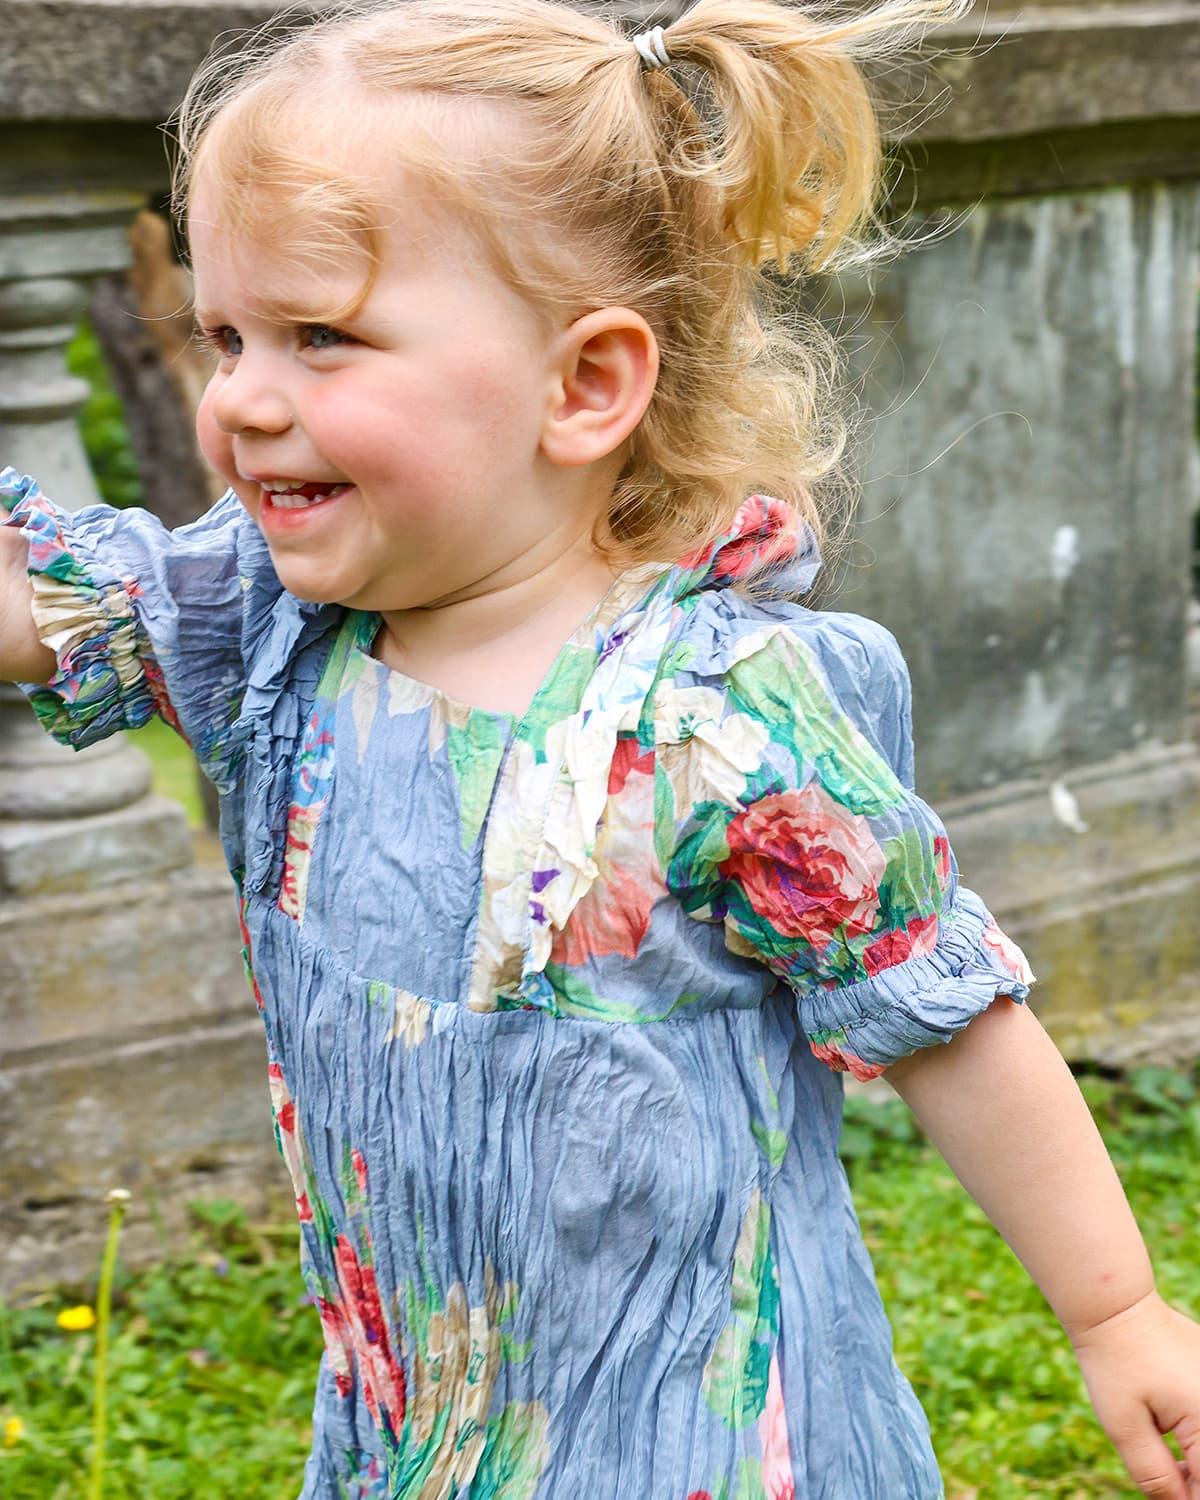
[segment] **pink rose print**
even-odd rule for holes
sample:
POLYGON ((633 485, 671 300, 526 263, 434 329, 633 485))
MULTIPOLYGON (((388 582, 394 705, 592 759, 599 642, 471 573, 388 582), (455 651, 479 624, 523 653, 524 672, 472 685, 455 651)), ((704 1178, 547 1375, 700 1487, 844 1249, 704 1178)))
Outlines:
POLYGON ((333 1372, 338 1395, 344 1399, 349 1396, 353 1389, 350 1360, 351 1346, 345 1317, 338 1306, 320 1297, 314 1297, 321 1324, 329 1365, 333 1372))
POLYGON ((923 918, 915 918, 904 928, 885 933, 866 948, 862 956, 864 965, 869 975, 874 975, 885 969, 914 957, 926 956, 935 949, 938 932, 938 918, 935 913, 923 918))
POLYGON ((631 772, 636 770, 651 777, 654 773, 654 749, 643 752, 635 736, 618 738, 610 768, 607 793, 610 798, 618 796, 622 791, 631 772))
POLYGON ((990 917, 981 935, 983 944, 996 954, 1004 968, 1023 983, 1033 983, 1034 975, 1022 950, 999 928, 994 919, 990 917))
MULTIPOLYGON (((168 695, 164 677, 159 664, 152 658, 142 656, 139 660, 157 711, 164 720, 190 748, 192 743, 183 730, 173 705, 168 695)), ((127 590, 132 580, 125 580, 127 590)))
POLYGON ((820 1043, 810 1040, 810 1049, 815 1057, 836 1072, 849 1072, 857 1081, 866 1082, 883 1075, 886 1066, 867 1063, 841 1045, 831 1041, 820 1043))
POLYGON ((238 917, 246 975, 257 1007, 260 1012, 266 1010, 254 971, 250 936, 245 917, 245 897, 241 896, 238 903, 238 917))
POLYGON ((306 1175, 300 1146, 296 1133, 295 1105, 290 1096, 279 1064, 273 1061, 269 1066, 269 1086, 280 1149, 293 1184, 299 1222, 309 1222, 314 1218, 305 1185, 306 1175))
POLYGON ((406 1382, 403 1368, 391 1349, 388 1331, 372 1266, 361 1262, 355 1247, 343 1234, 336 1239, 335 1256, 343 1316, 357 1364, 366 1404, 377 1426, 381 1428, 386 1424, 394 1437, 399 1435, 406 1408, 406 1382))
POLYGON ((734 520, 731 538, 713 551, 711 543, 700 546, 679 560, 679 566, 686 570, 693 570, 710 561, 715 578, 724 581, 739 579, 791 557, 796 551, 798 536, 798 518, 794 508, 775 498, 755 495, 748 498, 741 504, 734 520))
POLYGON ((795 1485, 791 1462, 785 1407, 778 1361, 773 1354, 769 1365, 766 1401, 758 1423, 759 1436, 762 1449, 762 1485, 769 1500, 795 1500, 795 1485))
POLYGON ((359 1192, 365 1194, 367 1190, 367 1171, 366 1164, 361 1152, 358 1148, 352 1148, 350 1158, 359 1192))
POLYGON ((726 834, 731 855, 720 866, 721 874, 739 884, 752 908, 779 936, 800 938, 818 950, 827 947, 840 927, 847 938, 872 931, 878 918, 878 885, 885 872, 885 857, 864 816, 850 812, 814 783, 801 790, 766 796, 731 821, 726 834))
POLYGON ((638 755, 636 739, 618 740, 609 777, 609 797, 593 855, 598 871, 597 879, 572 911, 564 929, 555 934, 550 961, 562 966, 578 966, 592 956, 617 955, 628 958, 635 957, 648 931, 653 907, 666 893, 666 884, 654 855, 654 751, 638 755))
POLYGON ((936 871, 943 885, 948 881, 950 874, 950 847, 947 839, 943 834, 934 838, 934 851, 936 871))

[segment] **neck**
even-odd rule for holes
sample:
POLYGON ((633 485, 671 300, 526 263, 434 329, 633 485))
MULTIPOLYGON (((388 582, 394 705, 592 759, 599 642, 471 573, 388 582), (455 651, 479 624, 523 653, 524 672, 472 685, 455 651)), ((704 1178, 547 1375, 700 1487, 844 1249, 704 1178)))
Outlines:
POLYGON ((530 558, 506 569, 504 579, 484 580, 471 592, 410 610, 384 612, 374 653, 389 666, 441 689, 458 701, 516 709, 527 703, 567 640, 609 591, 617 574, 591 544, 590 535, 582 535, 548 557, 530 558))

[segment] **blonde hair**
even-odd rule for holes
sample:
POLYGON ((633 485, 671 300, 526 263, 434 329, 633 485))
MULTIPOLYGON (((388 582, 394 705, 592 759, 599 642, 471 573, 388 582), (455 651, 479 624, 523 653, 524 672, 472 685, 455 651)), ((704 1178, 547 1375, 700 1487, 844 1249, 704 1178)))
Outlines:
POLYGON ((926 25, 961 14, 965 0, 899 0, 851 12, 807 11, 769 0, 701 0, 663 31, 671 66, 649 71, 632 41, 604 20, 546 0, 362 0, 318 16, 270 24, 233 54, 212 57, 192 83, 179 114, 175 204, 182 219, 198 178, 216 185, 222 214, 234 229, 286 224, 289 253, 319 264, 347 252, 365 257, 364 298, 378 266, 382 207, 368 177, 346 173, 344 142, 355 139, 415 174, 470 225, 511 284, 550 314, 572 316, 603 306, 629 306, 645 316, 661 346, 659 382, 615 487, 607 519, 609 551, 625 563, 670 558, 723 532, 747 494, 766 491, 792 503, 822 539, 839 507, 838 471, 847 432, 832 338, 815 319, 802 317, 784 280, 837 265, 877 241, 881 151, 876 113, 861 63, 911 44, 926 25), (315 97, 326 86, 340 89, 339 151, 322 153, 312 127, 315 97))

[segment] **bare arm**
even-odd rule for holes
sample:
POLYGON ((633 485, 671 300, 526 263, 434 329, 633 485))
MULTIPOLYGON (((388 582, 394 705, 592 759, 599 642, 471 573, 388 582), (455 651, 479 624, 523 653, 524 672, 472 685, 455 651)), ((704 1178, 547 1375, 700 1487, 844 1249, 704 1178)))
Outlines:
POLYGON ((1030 1010, 1001 998, 946 1046, 927 1049, 893 1065, 887 1075, 961 1181, 996 1226, 1039 1286, 1074 1344, 1100 1420, 1145 1495, 1161 1500, 1200 1500, 1200 1328, 1165 1305, 1155 1291, 1149 1257, 1112 1164, 1067 1065, 1030 1010), (1193 1479, 1182 1472, 1159 1434, 1173 1429, 1188 1455, 1193 1479))
POLYGON ((26 572, 28 542, 17 530, 0 528, 0 681, 48 682, 55 668, 54 654, 40 642, 34 623, 32 612, 32 586, 26 572))

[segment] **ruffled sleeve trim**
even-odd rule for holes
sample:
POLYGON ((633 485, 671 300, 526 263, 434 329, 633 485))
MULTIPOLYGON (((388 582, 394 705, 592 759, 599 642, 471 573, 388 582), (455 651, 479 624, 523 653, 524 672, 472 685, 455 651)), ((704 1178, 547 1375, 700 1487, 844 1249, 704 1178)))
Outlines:
POLYGON ((1001 995, 1023 1004, 1034 978, 1021 951, 1001 931, 976 894, 960 887, 951 909, 940 919, 938 944, 930 954, 914 957, 881 971, 869 978, 839 989, 804 989, 798 995, 802 1025, 815 1055, 837 1071, 845 1071, 862 1080, 876 1077, 895 1061, 931 1044, 946 1043, 1001 995))
POLYGON ((28 569, 33 588, 32 611, 40 640, 55 653, 58 668, 47 684, 21 684, 39 720, 56 739, 80 749, 119 730, 139 728, 161 707, 152 682, 157 675, 150 646, 140 632, 128 584, 114 575, 106 576, 101 564, 83 557, 64 532, 60 516, 41 493, 35 480, 7 468, 0 476, 0 498, 10 513, 4 524, 18 528, 30 547, 28 569))

